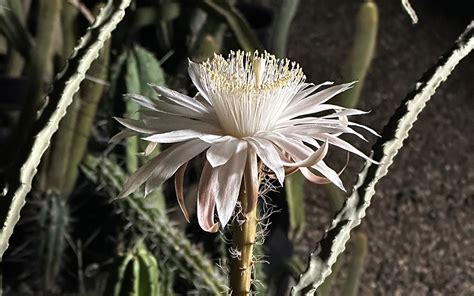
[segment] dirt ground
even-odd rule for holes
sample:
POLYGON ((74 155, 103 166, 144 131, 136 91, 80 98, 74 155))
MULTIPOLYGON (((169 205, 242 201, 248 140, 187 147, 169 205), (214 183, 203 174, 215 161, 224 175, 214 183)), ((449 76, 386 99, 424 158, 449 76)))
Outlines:
MULTIPOLYGON (((363 231, 369 238, 369 252, 358 295, 474 295, 474 159, 474 141, 474 54, 470 55, 441 86, 417 121, 389 173, 377 187, 377 192, 359 231, 363 231)), ((378 1, 380 10, 379 36, 376 56, 367 78, 359 107, 373 112, 356 120, 380 131, 391 114, 421 76, 454 41, 474 15, 474 9, 465 1, 412 1, 420 19, 419 25, 413 25, 398 1, 378 1)), ((354 28, 353 24, 359 1, 346 2, 323 0, 302 0, 291 30, 288 56, 301 64, 311 82, 331 81, 342 82, 341 68, 350 48, 354 28)), ((308 185, 306 214, 308 226, 296 251, 303 256, 313 248, 329 219, 323 189, 308 185)), ((351 158, 351 165, 343 178, 350 185, 362 163, 361 159, 351 158)), ((371 147, 368 143, 359 146, 366 151, 371 147)))

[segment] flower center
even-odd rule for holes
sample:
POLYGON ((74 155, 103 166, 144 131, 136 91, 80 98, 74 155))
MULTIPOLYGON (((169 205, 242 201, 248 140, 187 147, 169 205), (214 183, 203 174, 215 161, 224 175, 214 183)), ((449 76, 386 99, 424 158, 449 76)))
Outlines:
POLYGON ((269 130, 278 119, 280 114, 284 111, 294 96, 302 86, 305 77, 299 65, 286 59, 278 59, 274 56, 266 52, 262 54, 254 53, 231 52, 227 60, 216 54, 213 59, 199 65, 199 78, 207 91, 207 98, 214 107, 223 130, 230 135, 237 137, 251 136, 260 131, 269 130))

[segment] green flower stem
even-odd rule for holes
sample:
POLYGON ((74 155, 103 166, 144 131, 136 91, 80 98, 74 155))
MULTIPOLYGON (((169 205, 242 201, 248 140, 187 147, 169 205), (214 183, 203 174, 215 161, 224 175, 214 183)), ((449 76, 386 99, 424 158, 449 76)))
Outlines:
POLYGON ((7 154, 12 159, 16 159, 17 153, 16 147, 24 145, 34 121, 37 116, 36 112, 44 105, 45 101, 44 96, 46 92, 45 83, 49 83, 52 73, 53 39, 55 35, 55 25, 61 10, 62 1, 58 0, 44 0, 39 2, 38 11, 38 24, 36 42, 36 46, 30 49, 30 56, 31 62, 28 69, 30 84, 28 89, 27 98, 14 131, 11 137, 15 140, 14 145, 10 145, 7 154))
POLYGON ((242 207, 242 211, 234 222, 233 243, 233 248, 240 254, 231 259, 230 287, 233 295, 250 295, 253 264, 253 253, 256 237, 257 213, 257 207, 259 180, 257 166, 257 157, 255 152, 249 150, 246 164, 244 172, 244 190, 241 190, 239 201, 242 207))

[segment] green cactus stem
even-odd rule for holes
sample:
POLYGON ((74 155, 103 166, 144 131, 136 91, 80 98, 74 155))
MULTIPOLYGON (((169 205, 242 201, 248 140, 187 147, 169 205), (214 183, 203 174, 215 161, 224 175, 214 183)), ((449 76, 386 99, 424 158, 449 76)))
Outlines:
POLYGON ((272 49, 274 53, 277 57, 282 58, 286 57, 286 49, 289 30, 292 21, 299 5, 300 0, 280 0, 278 5, 279 9, 275 18, 275 22, 273 27, 272 38, 272 49))
MULTIPOLYGON (((18 147, 24 144, 36 117, 36 112, 45 104, 44 97, 46 90, 45 85, 49 84, 52 77, 53 65, 52 60, 54 52, 54 44, 53 39, 56 34, 55 29, 59 27, 55 24, 58 22, 62 4, 62 0, 40 0, 39 5, 37 35, 35 39, 36 43, 29 54, 30 59, 30 63, 28 71, 29 75, 29 87, 27 95, 27 100, 24 105, 14 132, 12 134, 16 140, 15 145, 10 145, 18 147)), ((15 155, 15 151, 9 151, 8 155, 15 155)))
MULTIPOLYGON (((219 295, 223 293, 225 284, 223 279, 214 269, 212 264, 203 253, 202 253, 181 233, 174 228, 172 224, 159 208, 154 203, 151 207, 149 203, 149 198, 143 199, 141 193, 136 193, 132 196, 114 202, 124 214, 126 219, 130 221, 139 232, 145 234, 150 239, 157 238, 160 249, 171 262, 174 268, 178 269, 179 275, 191 281, 200 289, 211 293, 211 295, 219 295)), ((84 162, 83 171, 87 177, 104 188, 111 198, 115 198, 121 190, 126 179, 127 173, 116 163, 110 159, 106 158, 98 158, 88 154, 84 162)))
POLYGON ((109 276, 104 295, 117 296, 123 296, 127 295, 134 296, 154 296, 158 295, 161 288, 158 265, 157 261, 153 254, 149 252, 144 243, 140 242, 136 247, 125 255, 118 258, 116 263, 112 266, 112 271, 109 276))
POLYGON ((19 150, 12 166, 8 171, 8 175, 0 178, 4 182, 0 185, 3 196, 0 200, 0 237, 0 259, 8 247, 8 242, 15 225, 20 217, 20 212, 25 202, 25 197, 31 189, 31 184, 42 156, 48 147, 51 139, 58 128, 59 122, 66 113, 67 107, 71 104, 73 96, 78 90, 87 70, 95 59, 116 26, 122 19, 125 13, 125 9, 130 5, 131 0, 110 0, 106 7, 102 9, 93 26, 91 26, 74 51, 65 68, 54 84, 48 97, 48 101, 35 123, 24 145, 15 147, 19 150))
POLYGON ((373 59, 376 45, 378 26, 378 9, 376 3, 371 0, 364 0, 359 9, 356 19, 354 40, 350 54, 343 70, 343 76, 345 81, 358 81, 353 88, 342 94, 337 100, 338 103, 343 106, 349 108, 354 108, 357 104, 363 88, 365 78, 371 63, 373 59))

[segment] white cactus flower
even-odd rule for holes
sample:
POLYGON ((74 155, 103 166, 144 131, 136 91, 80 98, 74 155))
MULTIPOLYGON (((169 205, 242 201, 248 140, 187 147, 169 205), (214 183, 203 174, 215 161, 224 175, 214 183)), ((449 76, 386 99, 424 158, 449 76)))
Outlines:
POLYGON ((127 196, 145 183, 145 195, 174 175, 178 201, 186 217, 187 213, 184 207, 182 186, 184 172, 189 161, 205 151, 206 159, 199 183, 197 214, 200 226, 206 231, 213 232, 218 230, 218 224, 214 222, 215 207, 222 227, 230 220, 237 202, 248 153, 256 153, 259 159, 276 177, 282 186, 287 172, 299 170, 310 181, 316 183, 332 183, 345 190, 338 174, 323 161, 329 146, 335 146, 369 160, 369 158, 353 146, 338 136, 345 133, 363 137, 351 127, 361 127, 375 134, 373 130, 347 120, 347 116, 367 113, 356 109, 349 109, 326 103, 331 98, 352 87, 353 83, 332 86, 317 92, 319 88, 333 84, 328 82, 317 85, 306 83, 304 74, 299 65, 286 59, 279 59, 268 53, 231 52, 227 59, 219 55, 201 64, 189 61, 189 74, 198 91, 197 95, 193 98, 161 86, 152 86, 158 95, 155 99, 133 94, 126 95, 142 106, 141 120, 116 119, 127 128, 112 139, 117 140, 138 134, 153 147, 158 143, 175 143, 140 168, 129 178, 120 196, 127 196))

